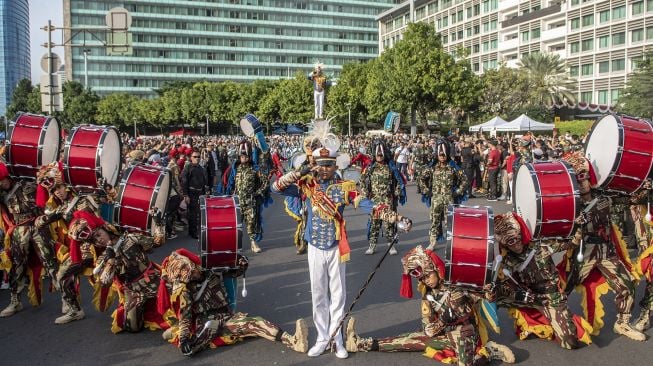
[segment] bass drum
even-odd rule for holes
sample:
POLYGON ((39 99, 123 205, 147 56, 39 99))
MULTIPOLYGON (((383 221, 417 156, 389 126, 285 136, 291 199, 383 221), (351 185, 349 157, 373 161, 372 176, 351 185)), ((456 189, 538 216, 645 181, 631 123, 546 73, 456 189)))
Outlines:
POLYGON ((26 113, 18 113, 14 121, 10 123, 9 129, 7 153, 7 167, 9 172, 12 177, 34 179, 40 167, 59 160, 60 144, 60 135, 61 131, 59 122, 53 117, 26 113))
POLYGON ((488 207, 472 207, 449 205, 447 216, 447 244, 445 248, 445 281, 447 285, 466 288, 481 291, 484 286, 492 281, 492 274, 495 257, 494 232, 494 218, 492 209, 488 207))
POLYGON ((626 116, 608 115, 599 120, 592 128, 585 147, 585 155, 594 169, 597 180, 597 187, 607 190, 630 194, 638 190, 651 173, 653 164, 653 127, 649 121, 626 116))
POLYGON ((165 214, 171 186, 169 170, 147 165, 134 165, 126 169, 119 185, 118 197, 114 206, 114 221, 116 225, 126 230, 153 234, 161 229, 155 222, 150 212, 151 208, 157 208, 161 213, 165 214))
POLYGON ((293 154, 289 160, 291 169, 298 170, 306 160, 307 159, 307 155, 302 152, 298 151, 294 153, 293 154))
POLYGON ((574 221, 580 212, 581 205, 578 184, 574 169, 566 161, 552 162, 529 163, 521 166, 514 177, 514 209, 524 220, 535 239, 552 238, 569 238, 576 232, 576 225, 574 221))
POLYGON ((112 188, 118 184, 121 162, 121 144, 118 132, 114 127, 83 125, 72 129, 67 139, 64 149, 64 158, 63 171, 66 182, 78 190, 85 191, 103 190, 102 183, 109 184, 112 188))
POLYGON ((237 269, 238 254, 242 248, 242 230, 241 215, 238 196, 200 196, 201 233, 200 236, 200 254, 202 267, 206 269, 219 270, 224 270, 237 269))

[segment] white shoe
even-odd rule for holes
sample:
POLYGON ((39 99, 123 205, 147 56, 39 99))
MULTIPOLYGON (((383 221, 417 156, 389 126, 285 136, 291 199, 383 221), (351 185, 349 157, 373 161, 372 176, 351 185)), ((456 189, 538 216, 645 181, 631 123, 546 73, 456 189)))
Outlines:
POLYGON ((321 355, 325 350, 329 342, 325 341, 318 341, 314 346, 310 348, 307 354, 310 357, 317 357, 321 355))
POLYGON ((335 353, 337 358, 344 359, 348 358, 348 353, 345 347, 342 343, 336 343, 336 351, 335 353))
POLYGON ((85 315, 82 309, 78 311, 73 310, 61 316, 57 318, 56 317, 55 324, 63 324, 70 323, 70 322, 83 319, 85 315))
POLYGON ((391 249, 390 247, 389 254, 392 255, 396 255, 398 253, 394 246, 391 249))
POLYGON ((512 200, 508 200, 507 199, 506 204, 512 204, 512 200))
POLYGON ((366 255, 371 255, 375 253, 375 244, 374 246, 370 245, 366 251, 363 253, 366 255))

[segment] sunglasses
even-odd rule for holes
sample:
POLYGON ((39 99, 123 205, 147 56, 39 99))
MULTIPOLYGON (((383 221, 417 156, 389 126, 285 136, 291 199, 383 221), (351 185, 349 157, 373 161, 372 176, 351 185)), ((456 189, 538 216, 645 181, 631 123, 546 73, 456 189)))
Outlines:
POLYGON ((200 158, 200 156, 194 155, 192 156, 190 157, 192 158, 200 158))

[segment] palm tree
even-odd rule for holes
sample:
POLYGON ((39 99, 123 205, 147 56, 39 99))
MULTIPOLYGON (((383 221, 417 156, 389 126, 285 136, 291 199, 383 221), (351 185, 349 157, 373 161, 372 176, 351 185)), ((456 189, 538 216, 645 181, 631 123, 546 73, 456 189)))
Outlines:
POLYGON ((530 88, 530 97, 532 104, 538 104, 547 107, 551 107, 555 104, 561 104, 565 102, 575 103, 575 94, 573 89, 575 81, 569 77, 565 63, 558 54, 552 54, 536 52, 522 57, 520 61, 521 70, 526 73, 529 80, 530 88))

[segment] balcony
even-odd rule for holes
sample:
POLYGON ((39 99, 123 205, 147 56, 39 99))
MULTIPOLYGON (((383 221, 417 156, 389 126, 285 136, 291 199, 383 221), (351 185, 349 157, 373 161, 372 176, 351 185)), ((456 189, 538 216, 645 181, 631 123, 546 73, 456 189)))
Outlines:
POLYGON ((498 6, 498 10, 501 11, 513 7, 518 6, 520 2, 520 0, 500 0, 498 6))
POLYGON ((547 41, 560 38, 564 38, 566 34, 566 26, 561 26, 563 27, 559 27, 551 29, 546 30, 541 33, 541 40, 543 41, 547 41))
POLYGON ((517 38, 513 38, 515 39, 500 41, 497 49, 501 52, 508 50, 517 48, 519 44, 519 39, 517 38))

